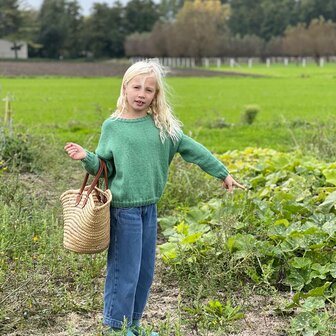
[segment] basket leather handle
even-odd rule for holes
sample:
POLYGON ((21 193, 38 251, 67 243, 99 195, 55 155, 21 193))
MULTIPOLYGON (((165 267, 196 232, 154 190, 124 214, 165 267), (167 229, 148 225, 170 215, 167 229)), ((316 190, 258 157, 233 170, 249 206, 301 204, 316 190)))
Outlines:
MULTIPOLYGON (((99 185, 99 179, 104 171, 105 192, 108 188, 107 167, 105 161, 99 158, 100 164, 99 169, 92 182, 88 190, 82 206, 82 208, 84 208, 92 191, 99 185)), ((82 198, 84 189, 88 180, 89 176, 89 173, 86 173, 82 185, 78 194, 76 198, 76 201, 75 206, 78 206, 82 198)))

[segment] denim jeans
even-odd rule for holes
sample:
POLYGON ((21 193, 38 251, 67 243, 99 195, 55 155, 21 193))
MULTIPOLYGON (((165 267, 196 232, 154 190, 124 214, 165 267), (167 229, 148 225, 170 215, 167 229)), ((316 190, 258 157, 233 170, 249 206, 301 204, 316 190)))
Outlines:
POLYGON ((105 285, 104 300, 104 324, 108 325, 114 328, 121 328, 126 318, 128 326, 135 320, 139 320, 142 316, 148 297, 154 274, 156 242, 157 234, 157 217, 156 204, 134 208, 111 208, 111 236, 107 259, 107 273, 105 285))

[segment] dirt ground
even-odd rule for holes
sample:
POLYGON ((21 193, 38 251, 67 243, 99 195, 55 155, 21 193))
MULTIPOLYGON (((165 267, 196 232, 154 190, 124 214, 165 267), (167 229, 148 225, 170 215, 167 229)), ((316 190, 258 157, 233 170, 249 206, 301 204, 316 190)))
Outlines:
MULTIPOLYGON (((189 336, 287 336, 283 331, 289 321, 276 314, 275 308, 279 302, 275 302, 275 297, 270 298, 258 295, 254 295, 246 304, 249 310, 244 309, 245 318, 239 320, 237 326, 238 330, 234 333, 213 332, 209 331, 205 333, 190 329, 186 324, 181 326, 182 333, 178 335, 189 336)), ((162 261, 158 258, 157 263, 155 280, 152 287, 148 303, 143 318, 143 322, 145 326, 151 326, 156 331, 161 324, 168 323, 173 326, 179 323, 179 315, 182 311, 181 306, 183 306, 183 296, 179 293, 178 286, 172 283, 165 283, 163 273, 163 268, 162 261)), ((52 326, 43 330, 35 329, 26 330, 23 332, 19 331, 6 334, 8 336, 80 336, 84 335, 91 336, 101 336, 103 328, 102 323, 102 311, 94 311, 89 313, 72 312, 66 315, 60 316, 56 318, 56 323, 53 322, 52 326)), ((103 276, 99 279, 103 284, 104 278, 103 276)), ((289 299, 278 297, 279 300, 289 299)), ((175 336, 172 332, 169 336, 175 336)), ((174 326, 170 329, 174 330, 174 326)))
MULTIPOLYGON (((26 61, 0 61, 0 76, 60 76, 83 77, 112 77, 117 76, 121 77, 130 64, 126 63, 119 63, 107 61, 105 62, 54 62, 36 61, 32 62, 26 61)), ((230 76, 251 76, 245 74, 233 72, 221 71, 213 71, 198 69, 192 69, 183 68, 179 69, 170 69, 169 76, 179 76, 190 77, 195 76, 199 77, 230 76)))

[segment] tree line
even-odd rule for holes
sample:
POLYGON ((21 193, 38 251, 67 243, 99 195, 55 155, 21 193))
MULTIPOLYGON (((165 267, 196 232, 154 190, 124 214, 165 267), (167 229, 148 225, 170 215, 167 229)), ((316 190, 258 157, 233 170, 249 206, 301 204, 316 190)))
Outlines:
POLYGON ((116 1, 111 5, 104 3, 93 3, 90 14, 83 16, 79 0, 44 0, 39 10, 34 10, 28 7, 20 0, 0 0, 0 38, 12 41, 15 47, 19 41, 27 41, 29 46, 29 56, 44 58, 77 58, 82 57, 105 58, 131 56, 158 57, 193 57, 197 58, 216 56, 241 57, 296 56, 328 56, 336 54, 336 0, 331 0, 205 0, 162 0, 158 3, 151 0, 131 0, 125 4, 116 1))

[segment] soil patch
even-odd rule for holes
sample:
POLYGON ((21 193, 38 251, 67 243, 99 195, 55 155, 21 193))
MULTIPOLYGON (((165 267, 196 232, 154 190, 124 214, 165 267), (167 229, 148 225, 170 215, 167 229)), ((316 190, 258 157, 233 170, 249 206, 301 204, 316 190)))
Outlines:
MULTIPOLYGON (((102 62, 47 62, 43 61, 39 62, 25 61, 0 61, 0 76, 8 77, 9 76, 54 76, 77 77, 122 77, 124 73, 130 64, 126 63, 102 62)), ((226 71, 213 71, 200 69, 184 68, 172 68, 169 74, 170 76, 185 77, 224 77, 228 76, 249 77, 260 77, 262 76, 226 71)))

